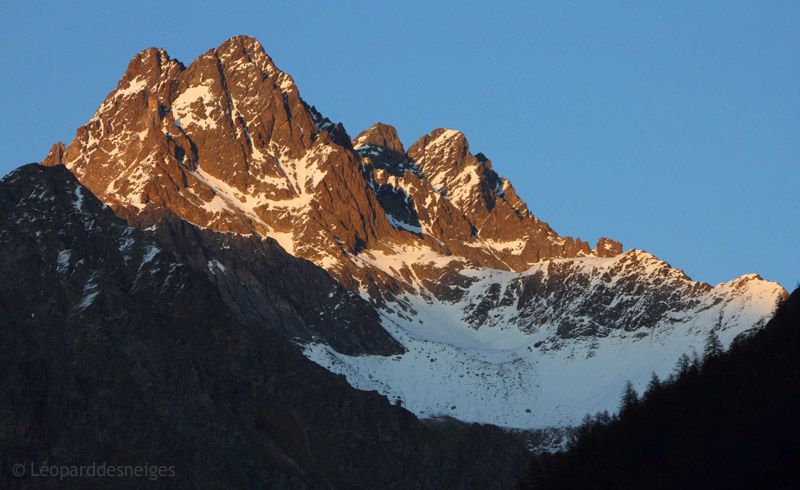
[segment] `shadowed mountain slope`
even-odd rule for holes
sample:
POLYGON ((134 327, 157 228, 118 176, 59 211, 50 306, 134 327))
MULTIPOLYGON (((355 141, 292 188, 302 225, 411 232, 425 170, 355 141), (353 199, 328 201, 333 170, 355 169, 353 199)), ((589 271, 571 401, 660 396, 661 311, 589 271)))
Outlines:
MULTIPOLYGON (((346 381, 305 359, 277 328, 232 311, 224 299, 226 289, 210 280, 208 274, 177 259, 157 241, 153 232, 131 228, 83 188, 65 168, 28 165, 0 180, 0 460, 3 488, 136 487, 146 484, 164 488, 231 487, 302 488, 507 488, 517 476, 524 459, 524 447, 496 428, 458 423, 425 424, 376 393, 353 390, 346 381), (174 467, 175 478, 73 480, 14 478, 6 470, 16 464, 57 464, 162 465, 174 467)), ((191 246, 203 248, 203 241, 226 240, 205 236, 191 246)))

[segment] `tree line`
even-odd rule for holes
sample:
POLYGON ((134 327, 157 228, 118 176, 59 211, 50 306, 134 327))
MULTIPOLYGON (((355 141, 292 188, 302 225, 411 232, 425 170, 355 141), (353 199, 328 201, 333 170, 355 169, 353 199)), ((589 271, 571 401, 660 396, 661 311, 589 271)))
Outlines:
POLYGON ((797 469, 800 465, 800 308, 799 288, 777 310, 773 318, 762 330, 736 340, 726 352, 716 333, 709 334, 702 356, 681 356, 672 375, 661 381, 654 373, 641 397, 629 382, 623 391, 618 414, 601 413, 586 417, 563 452, 535 454, 518 487, 525 489, 652 489, 699 488, 794 488, 800 481, 797 469))

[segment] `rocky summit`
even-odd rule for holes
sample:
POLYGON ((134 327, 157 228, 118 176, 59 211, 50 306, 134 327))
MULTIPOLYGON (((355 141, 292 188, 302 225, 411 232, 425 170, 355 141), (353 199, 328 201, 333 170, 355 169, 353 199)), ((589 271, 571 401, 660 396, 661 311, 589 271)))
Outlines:
POLYGON ((473 155, 462 132, 440 129, 422 137, 405 153, 393 127, 379 124, 361 134, 352 144, 341 125, 335 125, 303 101, 292 78, 277 68, 257 40, 240 35, 201 56, 187 68, 160 49, 147 49, 133 58, 117 87, 67 147, 57 143, 42 164, 65 164, 94 194, 126 218, 152 208, 166 208, 190 223, 217 230, 274 237, 292 254, 312 260, 352 287, 363 285, 377 295, 405 282, 359 265, 357 255, 366 248, 392 252, 399 246, 426 247, 444 256, 457 256, 474 265, 522 271, 534 262, 551 257, 569 257, 591 252, 587 243, 560 236, 530 214, 508 181, 499 177, 483 154, 473 155))
POLYGON ((679 357, 696 349, 712 329, 725 345, 763 325, 786 292, 781 286, 751 274, 713 287, 697 281, 643 250, 624 250, 619 242, 602 237, 594 247, 577 238, 561 236, 530 211, 508 180, 500 176, 486 154, 473 152, 463 132, 445 128, 435 129, 406 148, 393 127, 379 122, 354 138, 302 98, 293 78, 279 69, 256 39, 237 35, 185 66, 161 49, 148 49, 134 56, 118 84, 68 145, 57 143, 41 164, 66 167, 95 197, 134 227, 151 229, 161 246, 212 282, 226 307, 242 322, 272 325, 298 343, 306 356, 335 373, 343 374, 353 387, 377 391, 422 417, 446 416, 516 428, 537 428, 575 424, 587 412, 614 409, 626 379, 642 387, 653 372, 664 376, 679 357))

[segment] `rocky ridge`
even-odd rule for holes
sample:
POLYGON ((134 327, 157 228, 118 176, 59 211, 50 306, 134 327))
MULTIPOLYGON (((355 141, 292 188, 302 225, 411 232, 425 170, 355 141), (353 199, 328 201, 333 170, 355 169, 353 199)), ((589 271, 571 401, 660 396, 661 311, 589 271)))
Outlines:
POLYGON ((277 239, 287 251, 323 266, 349 288, 365 287, 375 299, 405 283, 353 265, 353 257, 366 247, 389 251, 394 246, 411 244, 428 247, 440 254, 458 256, 473 264, 521 271, 540 259, 592 253, 585 242, 561 237, 529 213, 507 180, 499 178, 483 155, 473 156, 462 133, 441 129, 422 137, 405 155, 392 127, 377 125, 356 138, 355 153, 341 125, 334 125, 302 100, 291 77, 278 69, 256 40, 240 35, 199 57, 187 68, 160 49, 147 49, 133 58, 119 83, 69 145, 56 144, 42 164, 66 164, 92 192, 126 218, 152 208, 166 208, 191 223, 216 230, 259 234, 277 239), (370 154, 380 141, 371 135, 383 128, 390 140, 382 142, 401 159, 399 167, 374 164, 370 154), (405 210, 387 211, 393 200, 406 200, 405 210))

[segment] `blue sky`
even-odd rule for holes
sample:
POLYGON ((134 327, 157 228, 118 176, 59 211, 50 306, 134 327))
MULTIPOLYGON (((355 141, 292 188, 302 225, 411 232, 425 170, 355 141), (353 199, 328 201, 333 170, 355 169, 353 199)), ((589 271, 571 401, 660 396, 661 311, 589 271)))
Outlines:
POLYGON ((500 174, 510 178, 533 212, 560 233, 594 241, 603 234, 658 255, 697 279, 715 283, 752 271, 792 289, 800 279, 800 200, 800 2, 594 2, 191 2, 82 2, 0 3, 0 40, 2 44, 0 175, 21 164, 41 159, 55 140, 69 141, 116 83, 132 55, 149 46, 160 46, 185 63, 240 32, 258 37, 279 66, 294 76, 304 98, 334 120, 342 121, 353 136, 377 120, 395 125, 406 145, 438 126, 460 129, 467 135, 473 152, 484 151, 500 174))

